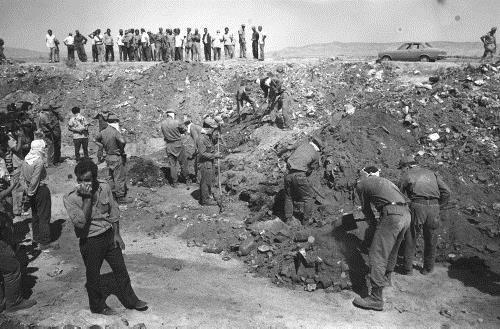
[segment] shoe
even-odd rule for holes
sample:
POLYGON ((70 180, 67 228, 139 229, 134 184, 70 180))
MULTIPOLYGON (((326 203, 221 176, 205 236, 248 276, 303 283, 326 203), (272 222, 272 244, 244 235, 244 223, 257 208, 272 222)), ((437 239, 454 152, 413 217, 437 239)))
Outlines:
POLYGON ((37 304, 36 300, 32 300, 22 299, 20 303, 18 303, 18 304, 6 309, 6 312, 9 313, 18 311, 30 308, 35 305, 37 304))
POLYGON ((134 309, 138 311, 146 311, 148 309, 148 305, 147 302, 140 300, 139 300, 135 306, 134 309))
POLYGON ((203 206, 213 206, 218 205, 216 201, 212 200, 209 200, 200 204, 203 206))
POLYGON ((371 294, 367 297, 363 298, 359 297, 355 298, 353 302, 354 306, 364 309, 371 310, 379 311, 383 311, 383 307, 382 288, 377 287, 373 287, 372 290, 371 294))
POLYGON ((118 312, 106 305, 105 306, 102 311, 96 312, 91 311, 93 312, 91 313, 99 314, 107 316, 111 316, 119 314, 118 313, 118 312))

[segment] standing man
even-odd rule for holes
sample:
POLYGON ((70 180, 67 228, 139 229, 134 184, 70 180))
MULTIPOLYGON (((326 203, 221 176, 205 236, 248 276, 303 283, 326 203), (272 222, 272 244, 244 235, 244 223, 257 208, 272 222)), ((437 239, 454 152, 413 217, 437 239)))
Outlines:
POLYGON ((250 98, 246 89, 246 81, 242 80, 236 94, 237 112, 238 117, 237 122, 240 123, 241 119, 241 115, 240 111, 244 106, 246 102, 250 103, 254 112, 256 111, 255 109, 259 107, 254 101, 250 98))
POLYGON ((209 198, 213 195, 212 188, 215 182, 214 163, 215 159, 221 158, 220 153, 216 151, 215 145, 218 141, 218 134, 219 134, 217 121, 209 117, 204 120, 203 129, 197 141, 198 162, 200 174, 200 205, 207 206, 217 205, 217 202, 209 198))
POLYGON ((49 29, 47 32, 46 39, 46 45, 49 50, 49 63, 51 63, 55 62, 56 57, 55 59, 56 46, 55 42, 56 38, 52 31, 52 30, 49 29))
POLYGON ((484 53, 480 61, 484 61, 488 56, 492 59, 494 58, 493 57, 496 52, 496 39, 495 35, 497 28, 492 26, 491 30, 480 38, 483 43, 484 49, 484 53))
POLYGON ((186 157, 184 147, 181 138, 181 134, 185 131, 185 127, 177 120, 175 118, 175 114, 174 110, 170 109, 166 111, 167 117, 160 125, 166 144, 166 150, 170 171, 170 178, 173 188, 177 187, 179 166, 183 177, 187 179, 186 157))
POLYGON ((155 39, 155 45, 156 55, 155 60, 158 61, 165 61, 165 42, 166 44, 165 36, 163 32, 163 28, 160 27, 159 30, 158 34, 156 34, 155 39))
POLYGON ((221 58, 221 47, 223 46, 223 42, 224 38, 220 33, 220 30, 217 30, 214 38, 212 44, 214 52, 214 61, 219 61, 221 58))
POLYGON ((259 34, 255 26, 252 26, 252 49, 253 57, 254 59, 258 59, 259 47, 258 45, 259 41, 259 34))
POLYGON ((147 303, 139 299, 131 286, 130 278, 125 264, 122 252, 125 248, 125 244, 120 234, 119 221, 119 207, 115 202, 109 185, 97 179, 98 166, 89 159, 85 159, 76 165, 74 172, 77 179, 78 185, 75 189, 64 196, 63 201, 69 217, 73 223, 76 235, 79 239, 79 246, 86 270, 86 288, 89 300, 90 312, 105 315, 113 315, 117 313, 105 304, 107 297, 111 292, 116 293, 118 298, 126 308, 141 311, 145 311, 148 307, 147 303), (113 280, 104 280, 100 273, 104 259, 108 262, 113 274, 113 280))
POLYGON ((87 36, 91 39, 91 46, 92 52, 93 62, 98 62, 98 53, 97 46, 96 46, 94 37, 96 33, 95 31, 87 36))
POLYGON ((114 42, 113 38, 111 34, 111 29, 110 31, 109 27, 104 35, 105 55, 105 59, 107 63, 110 59, 110 61, 114 61, 114 42))
POLYGON ((56 166, 60 162, 61 150, 61 131, 60 122, 62 119, 58 112, 55 110, 60 107, 55 107, 51 104, 46 108, 42 110, 39 115, 39 121, 38 126, 44 134, 44 140, 47 146, 47 166, 56 166))
POLYGON ((75 53, 74 38, 71 32, 69 34, 63 41, 63 42, 67 47, 67 56, 68 60, 75 60, 74 51, 75 53))
POLYGON ((105 49, 104 46, 104 37, 102 34, 100 29, 97 29, 94 35, 94 41, 96 46, 97 52, 98 61, 102 63, 103 62, 104 62, 105 49))
POLYGON ((150 55, 151 53, 150 42, 150 38, 144 28, 141 28, 141 37, 142 55, 142 59, 145 61, 150 61, 151 57, 150 55))
POLYGON ((233 58, 234 55, 232 51, 233 39, 233 35, 229 33, 229 28, 227 27, 225 27, 225 32, 223 36, 224 51, 225 55, 225 59, 233 58))
POLYGON ((202 37, 203 44, 204 48, 205 61, 211 61, 211 50, 212 42, 210 34, 208 32, 207 28, 204 28, 204 33, 202 37))
POLYGON ((88 140, 89 136, 88 129, 89 124, 87 120, 80 112, 80 107, 72 107, 71 111, 73 115, 70 119, 68 123, 68 128, 73 134, 73 140, 75 151, 75 159, 78 163, 80 160, 80 149, 82 146, 83 150, 84 158, 88 158, 88 140))
POLYGON ((84 35, 80 34, 79 30, 76 30, 75 33, 74 40, 74 44, 78 57, 81 62, 86 62, 87 60, 87 56, 85 50, 85 44, 87 43, 87 39, 84 35))
POLYGON ((134 57, 135 61, 140 61, 141 59, 142 54, 141 39, 141 35, 138 33, 141 32, 137 29, 135 29, 135 35, 134 33, 132 44, 133 42, 134 57))
POLYGON ((241 27, 242 28, 238 31, 239 39, 240 53, 239 58, 246 58, 246 39, 245 24, 242 24, 241 27))
POLYGON ((166 39, 166 57, 167 61, 173 61, 175 58, 175 45, 176 41, 175 40, 175 36, 173 35, 172 28, 171 30, 170 28, 165 31, 167 32, 166 39))
POLYGON ((0 64, 4 64, 2 63, 6 62, 6 58, 4 54, 4 40, 0 38, 0 64))
POLYGON ((450 196, 450 189, 442 179, 439 174, 419 166, 412 155, 402 159, 399 164, 399 167, 402 171, 402 176, 400 182, 400 189, 410 200, 410 210, 412 215, 410 229, 405 233, 404 248, 405 261, 404 270, 405 274, 411 275, 413 270, 413 262, 417 240, 423 228, 424 246, 424 261, 421 273, 425 275, 431 273, 434 268, 437 240, 438 235, 437 230, 440 225, 440 206, 444 206, 448 203, 450 196))
POLYGON ((180 34, 180 30, 181 29, 177 28, 175 30, 174 28, 175 47, 175 59, 176 61, 181 60, 182 62, 183 49, 182 51, 183 43, 183 39, 181 35, 180 34))
POLYGON ((184 37, 185 41, 184 40, 185 54, 185 61, 188 62, 192 61, 193 54, 192 51, 192 47, 193 43, 192 38, 191 28, 188 27, 186 36, 184 37))
POLYGON ((285 197, 284 208, 285 222, 293 224, 294 219, 293 214, 294 210, 293 201, 303 202, 304 206, 302 224, 308 223, 312 223, 312 217, 315 193, 312 188, 308 178, 313 171, 320 167, 320 158, 321 152, 324 147, 322 140, 318 137, 313 137, 310 142, 302 144, 291 154, 287 161, 288 174, 285 175, 284 182, 285 197))
POLYGON ((262 26, 258 26, 259 40, 260 56, 259 60, 262 61, 264 61, 264 54, 265 40, 267 36, 267 35, 264 34, 262 30, 262 26))
POLYGON ((390 285, 392 273, 396 263, 398 251, 405 234, 410 225, 411 220, 411 216, 404 197, 398 188, 391 182, 387 179, 379 177, 380 172, 377 167, 371 166, 363 168, 360 172, 360 179, 357 183, 356 189, 366 220, 372 223, 375 229, 369 250, 369 275, 371 290, 368 297, 362 298, 358 297, 354 299, 353 304, 359 308, 383 311, 383 287, 390 285), (372 204, 379 214, 379 219, 376 218, 372 210, 372 204))
POLYGON ((127 56, 126 53, 126 49, 123 41, 124 39, 123 29, 119 29, 119 34, 116 38, 116 40, 119 52, 119 60, 122 61, 126 61, 127 56))
POLYGON ((193 55, 193 60, 196 62, 200 62, 201 60, 201 46, 200 42, 201 40, 201 36, 197 28, 195 28, 195 32, 192 37, 193 45, 192 49, 193 55))
MULTIPOLYGON (((193 181, 197 181, 198 173, 198 158, 197 145, 203 129, 202 126, 196 124, 192 122, 190 117, 184 117, 184 122, 186 129, 186 134, 190 136, 193 141, 194 151, 189 157, 187 149, 186 152, 187 164, 188 168, 191 168, 191 163, 194 162, 193 168, 194 170, 193 181)), ((189 174, 192 173, 188 170, 189 174)))
POLYGON ((102 162, 102 151, 104 150, 106 153, 105 159, 108 170, 108 184, 110 185, 117 202, 120 204, 125 204, 130 201, 126 198, 127 191, 126 180, 126 167, 125 169, 126 159, 125 148, 126 142, 119 129, 119 119, 113 114, 109 114, 107 120, 108 126, 98 133, 94 141, 99 148, 98 153, 99 162, 102 162))
POLYGON ((280 110, 283 118, 283 129, 290 129, 292 122, 292 116, 290 110, 290 99, 288 94, 282 83, 279 79, 267 77, 263 79, 257 79, 255 83, 259 84, 264 93, 265 98, 268 103, 268 108, 266 112, 270 114, 270 119, 272 122, 276 122, 277 114, 280 110), (277 107, 275 112, 274 108, 275 105, 277 107))

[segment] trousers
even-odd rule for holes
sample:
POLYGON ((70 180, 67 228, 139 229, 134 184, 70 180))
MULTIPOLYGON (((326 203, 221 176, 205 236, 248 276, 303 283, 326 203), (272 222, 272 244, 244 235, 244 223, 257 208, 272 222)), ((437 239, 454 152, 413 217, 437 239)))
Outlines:
POLYGON ((108 169, 108 176, 107 181, 111 188, 114 195, 118 198, 125 197, 127 189, 126 184, 126 170, 121 156, 113 155, 106 155, 106 162, 108 169))
POLYGON ((314 193, 305 172, 298 172, 290 172, 285 176, 284 181, 285 198, 284 205, 284 211, 285 219, 288 220, 292 219, 294 207, 293 206, 293 201, 303 202, 304 206, 303 215, 305 222, 311 218, 314 204, 314 193))
MULTIPOLYGON (((17 216, 22 214, 22 202, 24 191, 23 187, 20 184, 19 186, 13 189, 11 193, 12 195, 12 208, 13 214, 17 216)), ((11 179, 13 183, 19 181, 21 172, 20 168, 15 168, 11 175, 11 179)))
POLYGON ((21 276, 21 269, 20 264, 16 257, 14 252, 8 244, 0 240, 0 314, 3 309, 9 308, 18 304, 22 301, 21 276))
POLYGON ((204 44, 204 49, 205 61, 211 61, 211 48, 209 44, 207 43, 208 44, 204 44))
POLYGON ((200 42, 194 42, 193 45, 192 50, 193 56, 192 54, 193 60, 198 62, 201 61, 201 47, 200 42))
POLYGON ((114 61, 114 50, 113 45, 106 45, 105 48, 105 58, 106 62, 110 61, 114 61))
POLYGON ((266 45, 262 44, 259 44, 260 52, 260 59, 262 62, 265 58, 264 53, 264 46, 266 45))
POLYGON ((126 267, 121 249, 115 243, 113 230, 109 228, 106 232, 94 237, 80 239, 79 244, 80 250, 86 269, 86 288, 89 300, 90 311, 99 313, 104 309, 106 299, 109 294, 115 294, 123 305, 130 309, 134 308, 139 300, 132 287, 129 275, 126 267), (104 259, 110 265, 112 272, 112 276, 102 276, 100 272, 104 259))
POLYGON ((178 181, 179 171, 180 167, 180 172, 183 177, 186 178, 188 177, 187 159, 185 150, 184 146, 181 141, 177 141, 179 142, 168 143, 166 148, 169 167, 170 167, 170 176, 172 184, 176 184, 178 181))
POLYGON ((88 138, 79 138, 77 139, 73 139, 74 146, 75 150, 75 157, 76 161, 79 161, 80 157, 80 148, 84 149, 83 150, 83 153, 85 158, 88 158, 88 138))
POLYGON ((370 269, 369 276, 372 288, 381 288, 388 285, 386 273, 393 271, 396 264, 398 251, 406 232, 410 226, 411 218, 410 212, 406 206, 402 206, 388 205, 383 208, 380 215, 380 219, 375 231, 369 251, 369 267, 370 269))
POLYGON ((246 42, 242 41, 244 42, 240 42, 240 53, 239 57, 242 58, 246 58, 246 42))
POLYGON ((74 60, 75 58, 75 54, 74 56, 75 50, 75 49, 74 45, 68 45, 67 48, 68 60, 74 60))
POLYGON ((81 62, 85 62, 87 61, 87 57, 84 46, 83 44, 80 44, 76 46, 76 50, 78 57, 81 62))
POLYGON ((45 185, 40 185, 31 200, 32 217, 33 241, 41 245, 45 245, 51 243, 50 231, 51 209, 51 196, 49 188, 45 185))
POLYGON ((424 204, 413 202, 410 204, 411 220, 411 224, 405 235, 403 244, 404 252, 404 269, 407 271, 411 271, 413 267, 413 262, 415 254, 416 242, 422 231, 423 231, 424 244, 424 262, 423 267, 425 270, 432 271, 434 267, 438 234, 437 231, 440 225, 440 207, 436 199, 433 204, 424 204))
POLYGON ((257 40, 253 40, 252 43, 252 49, 253 57, 254 59, 258 59, 259 57, 259 53, 258 42, 257 40))
POLYGON ((272 121, 276 121, 277 113, 281 110, 282 115, 283 119, 283 127, 287 128, 291 127, 292 121, 292 114, 290 108, 290 99, 288 93, 284 92, 276 99, 271 101, 269 108, 270 115, 272 121), (276 110, 273 109, 276 105, 276 110))
POLYGON ((212 187, 215 181, 214 172, 214 166, 212 161, 207 161, 199 163, 200 179, 200 204, 204 204, 208 202, 212 193, 212 187))

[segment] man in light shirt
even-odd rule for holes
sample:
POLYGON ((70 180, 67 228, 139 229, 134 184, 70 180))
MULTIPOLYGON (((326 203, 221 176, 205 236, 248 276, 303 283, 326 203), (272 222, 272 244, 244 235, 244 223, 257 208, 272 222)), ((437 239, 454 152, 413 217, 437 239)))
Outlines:
POLYGON ((150 59, 150 38, 148 34, 146 32, 144 28, 141 28, 141 37, 142 53, 142 57, 144 61, 149 61, 150 59))
POLYGON ((223 40, 223 36, 220 34, 220 30, 217 30, 215 37, 214 36, 212 44, 214 51, 214 61, 216 61, 220 60, 221 56, 221 48, 223 40))
POLYGON ((55 55, 56 47, 55 40, 56 38, 52 31, 52 30, 49 29, 46 36, 46 45, 49 50, 49 63, 52 63, 54 60, 55 62, 55 55))
POLYGON ((181 29, 177 28, 175 30, 174 28, 175 40, 175 60, 182 60, 182 55, 183 39, 181 35, 180 34, 180 30, 181 29))
POLYGON ((74 42, 74 38, 71 32, 69 34, 63 41, 63 43, 67 46, 68 60, 75 60, 75 56, 74 55, 75 51, 74 42))
POLYGON ((110 59, 110 61, 114 61, 114 41, 112 36, 111 35, 111 29, 110 31, 109 27, 104 35, 105 55, 105 59, 107 63, 110 59))
POLYGON ((122 61, 126 61, 127 57, 127 51, 123 42, 124 35, 123 30, 124 29, 119 29, 119 34, 116 38, 117 46, 118 44, 119 56, 119 60, 122 61))
POLYGON ((264 61, 264 49, 266 36, 262 30, 262 26, 258 26, 259 38, 260 57, 259 59, 260 61, 264 61))
POLYGON ((242 24, 241 27, 242 28, 238 31, 239 39, 240 53, 239 58, 246 58, 246 37, 245 24, 242 24))
POLYGON ((94 34, 94 41, 96 46, 97 52, 97 58, 99 62, 103 62, 104 60, 105 49, 104 46, 104 37, 102 34, 100 29, 97 29, 95 33, 94 34))
POLYGON ((229 28, 227 27, 225 27, 225 32, 223 36, 224 44, 224 49, 225 57, 226 59, 230 58, 232 59, 234 55, 232 45, 233 47, 233 35, 229 33, 229 28))

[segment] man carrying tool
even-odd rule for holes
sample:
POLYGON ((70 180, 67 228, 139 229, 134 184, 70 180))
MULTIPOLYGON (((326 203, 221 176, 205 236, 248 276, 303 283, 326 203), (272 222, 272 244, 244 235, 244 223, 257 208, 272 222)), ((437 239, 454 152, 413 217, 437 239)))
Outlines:
MULTIPOLYGON (((204 206, 218 205, 216 201, 210 199, 210 197, 213 193, 212 188, 214 184, 214 160, 221 158, 220 153, 216 150, 215 145, 218 141, 219 135, 219 126, 215 120, 207 116, 203 123, 203 129, 197 141, 198 162, 200 173, 200 204, 204 206)), ((219 203, 221 197, 219 195, 219 203)))
POLYGON ((491 30, 480 38, 483 43, 484 49, 484 53, 480 61, 484 61, 487 57, 489 57, 493 59, 493 57, 496 52, 496 40, 495 35, 497 28, 492 26, 491 30))
MULTIPOLYGON (((254 112, 256 111, 256 108, 259 108, 258 104, 257 104, 250 98, 246 89, 246 81, 242 80, 238 89, 236 93, 237 113, 238 116, 237 121, 239 124, 241 120, 241 115, 240 111, 244 106, 246 102, 250 103, 254 112)), ((248 113, 243 113, 246 114, 248 113)))
POLYGON ((175 111, 171 109, 166 110, 167 117, 160 125, 166 144, 166 150, 170 171, 170 180, 173 188, 177 187, 179 166, 181 173, 184 178, 188 179, 185 150, 180 136, 185 132, 185 126, 175 119, 175 111))
POLYGON ((396 263, 398 250, 406 232, 410 225, 411 218, 410 213, 403 195, 397 187, 392 182, 385 178, 379 177, 380 172, 377 167, 371 166, 363 168, 360 172, 361 179, 357 183, 356 189, 362 208, 365 219, 369 222, 375 223, 375 231, 370 245, 369 254, 369 276, 371 288, 367 297, 363 298, 358 297, 354 299, 353 304, 358 307, 365 309, 370 309, 379 311, 383 311, 383 297, 382 293, 384 287, 390 285, 391 279, 391 275, 396 263), (372 210, 372 204, 379 214, 379 219, 377 220, 372 210))
POLYGON ((293 215, 294 210, 293 201, 298 201, 303 202, 304 206, 303 215, 303 224, 308 222, 311 223, 314 203, 315 192, 308 179, 309 175, 320 166, 320 153, 324 147, 323 141, 318 137, 313 137, 310 142, 305 143, 299 146, 291 155, 287 160, 288 174, 285 175, 284 180, 285 199, 284 208, 285 222, 292 223, 295 221, 293 215))
POLYGON ((265 78, 256 80, 256 83, 259 84, 264 93, 265 98, 268 103, 268 107, 265 113, 269 113, 271 122, 276 122, 277 114, 281 109, 283 120, 283 129, 291 129, 291 120, 290 103, 289 96, 281 80, 274 78, 267 77, 265 78), (275 105, 277 107, 275 112, 274 108, 275 105))
POLYGON ((110 113, 107 118, 108 126, 97 134, 94 140, 98 147, 98 158, 99 162, 103 162, 102 155, 103 148, 106 153, 105 159, 108 169, 108 184, 110 185, 117 202, 120 204, 125 204, 130 201, 126 198, 127 191, 126 180, 126 167, 125 169, 126 159, 125 149, 126 141, 120 132, 119 123, 119 119, 114 114, 110 113))
POLYGON ((431 273, 434 267, 437 239, 437 230, 440 225, 440 206, 446 205, 450 197, 450 189, 438 174, 430 170, 418 166, 413 156, 409 156, 402 159, 399 164, 399 167, 402 171, 402 176, 399 184, 401 192, 405 194, 410 200, 411 222, 410 229, 406 232, 403 246, 405 259, 404 268, 404 274, 411 275, 413 270, 413 261, 415 253, 416 241, 422 230, 424 239, 424 264, 421 273, 425 275, 431 273))

